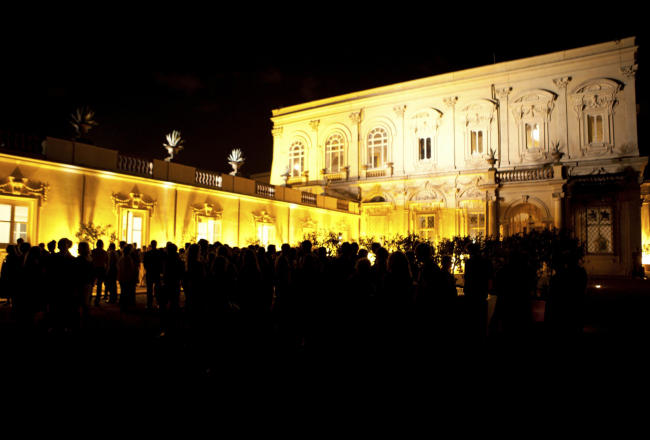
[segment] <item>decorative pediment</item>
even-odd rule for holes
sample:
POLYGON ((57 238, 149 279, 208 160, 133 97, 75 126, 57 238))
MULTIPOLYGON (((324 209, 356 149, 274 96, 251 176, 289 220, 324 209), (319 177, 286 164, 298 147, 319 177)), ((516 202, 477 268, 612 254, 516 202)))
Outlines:
POLYGON ((216 220, 221 220, 223 211, 219 211, 214 209, 214 204, 210 202, 209 198, 206 198, 206 201, 202 204, 194 204, 191 206, 194 219, 195 218, 200 216, 205 217, 210 217, 216 220))
POLYGON ((36 182, 24 177, 18 166, 11 174, 0 180, 5 182, 0 185, 0 193, 21 196, 38 196, 43 206, 46 204, 48 192, 50 186, 41 182, 36 182))
POLYGON ((616 95, 620 89, 620 84, 612 80, 602 78, 597 79, 592 79, 584 82, 575 88, 571 94, 574 110, 578 119, 582 118, 582 113, 584 109, 606 108, 609 114, 613 114, 614 110, 618 103, 616 99, 616 95))
POLYGON ((346 231, 346 233, 349 229, 349 227, 347 223, 343 221, 342 221, 338 223, 336 223, 333 227, 333 229, 338 232, 346 231))
POLYGON ((261 211, 261 215, 258 216, 254 214, 252 214, 253 219, 255 223, 260 223, 275 224, 276 218, 269 215, 264 211, 261 211))
POLYGON ((435 135, 442 122, 442 118, 443 114, 437 110, 433 109, 424 109, 418 111, 411 119, 409 123, 409 129, 415 133, 420 135, 425 134, 430 134, 435 135))
POLYGON ((113 204, 113 209, 116 213, 119 207, 123 208, 149 210, 150 216, 153 216, 156 203, 158 202, 149 195, 143 195, 138 188, 136 184, 128 195, 123 193, 113 193, 111 197, 113 204))
POLYGON ((303 222, 301 222, 302 227, 305 228, 317 228, 318 224, 318 223, 313 221, 311 218, 306 218, 308 219, 303 222))
POLYGON ((461 109, 460 114, 460 120, 462 125, 465 126, 471 124, 490 124, 493 120, 496 109, 496 103, 490 100, 484 99, 479 99, 471 102, 461 109))
POLYGON ((533 117, 542 116, 546 120, 550 120, 550 116, 554 106, 554 102, 557 96, 553 93, 543 90, 530 90, 523 93, 517 98, 512 101, 509 106, 514 118, 518 122, 525 117, 533 117))

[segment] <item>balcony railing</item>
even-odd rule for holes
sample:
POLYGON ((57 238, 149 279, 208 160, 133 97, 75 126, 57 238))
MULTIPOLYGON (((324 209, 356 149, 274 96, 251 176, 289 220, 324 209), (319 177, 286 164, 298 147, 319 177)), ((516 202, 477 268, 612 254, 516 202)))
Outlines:
POLYGON ((496 176, 497 182, 505 183, 507 182, 530 181, 552 179, 554 178, 554 173, 552 168, 541 168, 539 169, 507 171, 497 171, 496 176))
POLYGON ((26 153, 40 155, 42 152, 42 148, 41 143, 38 137, 33 135, 27 135, 3 131, 0 131, 0 148, 26 153))
POLYGON ((153 161, 151 160, 134 156, 123 154, 118 154, 117 166, 118 170, 124 171, 132 173, 141 174, 149 176, 153 176, 153 161))
POLYGON ((302 192, 302 203, 306 204, 317 205, 317 195, 312 193, 302 192))
POLYGON ((378 170, 368 171, 366 172, 366 176, 367 178, 384 177, 386 174, 386 170, 382 169, 383 170, 378 170))
POLYGON ((259 195, 271 198, 275 198, 275 186, 259 182, 256 182, 256 195, 259 195))
POLYGON ((216 188, 222 188, 222 177, 220 173, 213 172, 209 171, 199 170, 197 169, 195 173, 195 183, 216 188))
POLYGON ((337 202, 337 209, 347 211, 349 211, 349 201, 345 200, 342 200, 338 199, 337 202))

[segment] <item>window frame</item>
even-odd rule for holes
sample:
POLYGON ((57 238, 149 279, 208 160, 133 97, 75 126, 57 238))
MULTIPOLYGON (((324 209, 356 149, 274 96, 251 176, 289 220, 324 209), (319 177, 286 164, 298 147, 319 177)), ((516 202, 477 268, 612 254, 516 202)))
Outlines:
POLYGON ((289 149, 289 164, 291 175, 291 177, 301 177, 303 172, 305 171, 305 147, 303 142, 299 140, 295 140, 291 145, 289 149), (296 165, 298 165, 298 169, 296 169, 296 165))
POLYGON ((371 169, 376 169, 385 168, 388 162, 389 132, 384 126, 374 126, 368 133, 366 137, 366 150, 368 157, 368 167, 371 169), (375 165, 374 156, 374 151, 378 149, 380 153, 378 163, 375 165), (383 134, 378 146, 377 143, 375 134, 379 132, 383 133, 383 134))
POLYGON ((339 133, 332 133, 327 139, 325 145, 325 168, 328 173, 338 173, 343 171, 345 160, 345 137, 339 133), (338 166, 336 170, 332 165, 332 160, 334 156, 338 156, 338 166), (335 137, 338 142, 334 146, 332 141, 335 137))
POLYGON ((16 239, 16 232, 15 227, 16 223, 26 224, 24 242, 36 242, 37 240, 35 236, 36 216, 36 199, 25 197, 0 196, 0 205, 7 205, 11 206, 10 223, 9 235, 10 240, 13 239, 13 242, 4 243, 0 243, 3 250, 8 245, 13 245, 17 244, 16 239), (27 222, 15 222, 15 215, 16 207, 24 207, 28 209, 27 216, 27 222))

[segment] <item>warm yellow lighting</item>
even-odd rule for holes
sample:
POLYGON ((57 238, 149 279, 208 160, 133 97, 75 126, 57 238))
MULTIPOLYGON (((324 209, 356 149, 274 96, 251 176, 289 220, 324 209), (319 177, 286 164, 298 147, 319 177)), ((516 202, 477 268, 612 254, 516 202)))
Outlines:
POLYGON ((650 254, 648 254, 644 253, 642 256, 642 264, 647 265, 645 264, 650 265, 650 254))
POLYGON ((294 167, 295 170, 300 171, 300 166, 299 164, 295 164, 294 167))
POLYGON ((598 288, 601 288, 601 285, 597 285, 594 287, 598 288))
POLYGON ((532 135, 535 142, 538 143, 539 141, 539 126, 536 124, 535 123, 532 135))

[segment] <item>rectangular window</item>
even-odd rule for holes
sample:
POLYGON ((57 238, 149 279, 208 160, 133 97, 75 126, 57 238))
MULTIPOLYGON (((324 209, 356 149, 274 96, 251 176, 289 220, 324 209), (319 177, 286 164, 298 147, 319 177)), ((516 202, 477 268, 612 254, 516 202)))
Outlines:
POLYGON ((18 206, 7 204, 0 204, 0 243, 5 244, 16 243, 19 238, 21 238, 27 242, 27 233, 29 218, 29 208, 25 206, 18 206))
POLYGON ((432 158, 431 143, 431 138, 420 138, 419 140, 420 156, 420 160, 428 160, 432 158))
POLYGON ((471 133, 471 154, 483 154, 483 134, 482 130, 475 131, 474 129, 471 133))
POLYGON ((588 115, 588 143, 597 142, 603 142, 603 115, 588 115))
POLYGON ((481 212, 471 212, 468 214, 469 226, 469 233, 470 237, 475 238, 480 235, 484 235, 485 231, 485 213, 481 212))
POLYGON ((526 131, 526 149, 539 149, 540 145, 540 132, 538 123, 525 123, 526 131))
POLYGON ((197 232, 197 241, 203 239, 207 240, 211 244, 221 240, 221 220, 210 217, 198 217, 197 232))
POLYGON ((587 250, 588 254, 614 254, 614 235, 613 210, 613 206, 600 206, 598 207, 588 207, 584 213, 584 220, 585 230, 583 234, 583 240, 586 234, 587 250))
POLYGON ((423 239, 435 239, 435 215, 421 215, 417 217, 418 227, 418 232, 419 236, 423 239))
POLYGON ((261 224, 261 223, 257 225, 257 237, 260 242, 260 245, 266 247, 271 244, 275 244, 275 224, 261 224))
POLYGON ((145 213, 130 210, 123 212, 122 216, 121 235, 120 239, 128 244, 136 243, 138 246, 142 246, 145 238, 144 232, 145 218, 145 213))

